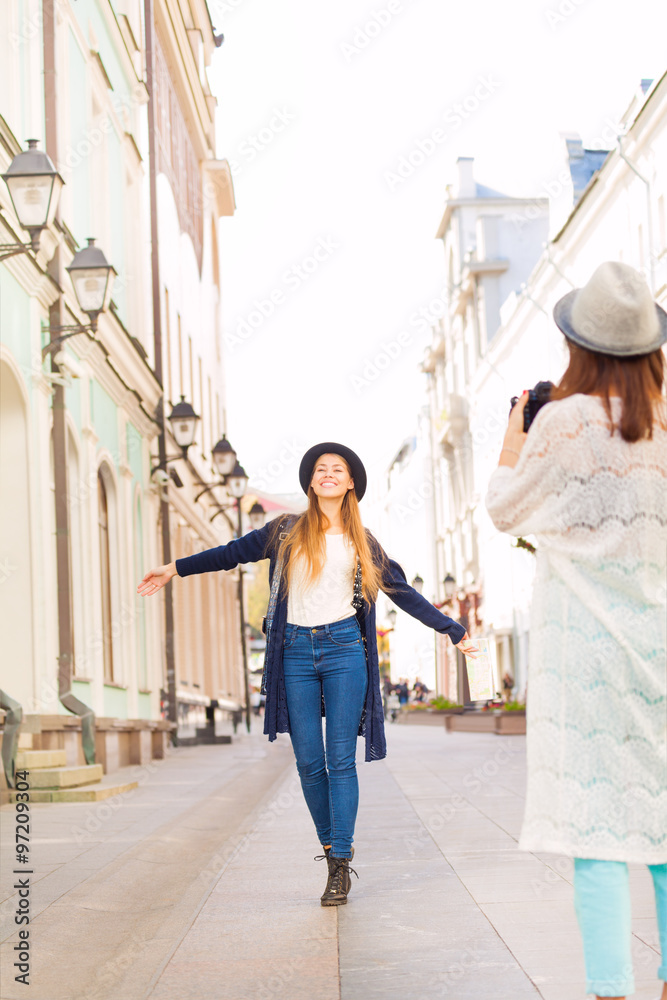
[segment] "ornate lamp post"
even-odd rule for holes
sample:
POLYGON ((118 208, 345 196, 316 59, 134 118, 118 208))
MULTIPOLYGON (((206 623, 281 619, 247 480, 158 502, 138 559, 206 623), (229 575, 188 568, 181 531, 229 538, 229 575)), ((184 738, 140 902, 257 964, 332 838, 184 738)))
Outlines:
POLYGON ((215 445, 212 452, 212 459, 217 472, 224 479, 226 476, 230 475, 236 464, 236 453, 232 448, 225 434, 215 445))
POLYGON ((46 153, 37 149, 38 140, 32 139, 28 141, 28 150, 22 152, 14 157, 3 177, 7 185, 14 210, 20 225, 30 233, 30 243, 4 244, 0 245, 0 260, 29 251, 36 254, 39 250, 42 231, 52 224, 57 209, 60 193, 64 182, 46 153))
POLYGON ((258 529, 264 525, 266 514, 265 510, 259 502, 255 502, 250 509, 248 513, 251 528, 258 529))
MULTIPOLYGON (((52 403, 56 541, 56 558, 58 601, 59 662, 58 677, 59 699, 65 708, 80 716, 84 758, 89 765, 95 762, 95 717, 91 708, 83 703, 72 691, 72 672, 74 657, 71 597, 71 573, 69 539, 69 509, 68 494, 65 391, 62 383, 55 383, 52 403)), ((41 352, 43 361, 50 354, 52 370, 57 374, 59 370, 57 351, 62 343, 69 338, 84 333, 95 334, 99 315, 108 308, 115 269, 107 261, 102 250, 94 246, 94 239, 88 239, 88 246, 75 254, 67 270, 70 276, 80 309, 88 314, 89 324, 78 323, 63 325, 51 324, 44 330, 50 334, 50 339, 41 352)), ((55 211, 53 201, 56 184, 55 177, 48 198, 47 220, 55 211)), ((62 295, 51 310, 51 315, 54 319, 62 315, 62 295)), ((26 193, 20 188, 22 198, 26 193)))
POLYGON ((80 309, 89 315, 91 330, 96 330, 98 314, 107 309, 110 302, 113 277, 116 273, 115 269, 108 263, 102 250, 95 245, 95 238, 88 238, 86 247, 76 253, 70 265, 66 269, 70 277, 80 309))
MULTIPOLYGON (((238 461, 236 453, 224 435, 212 450, 212 459, 221 480, 204 486, 194 501, 215 487, 224 485, 235 503, 225 506, 220 506, 211 517, 211 521, 220 514, 224 515, 237 537, 243 535, 242 512, 241 501, 246 492, 249 477, 238 461), (237 510, 237 526, 236 529, 225 511, 235 506, 237 510)), ((244 598, 243 568, 239 565, 237 594, 239 607, 246 722, 247 732, 251 731, 251 721, 249 691, 244 598)), ((251 528, 256 529, 263 527, 266 512, 259 502, 255 502, 248 513, 251 528)))
POLYGON ((42 350, 42 358, 55 351, 62 342, 81 333, 96 333, 99 314, 108 308, 110 301, 115 269, 107 260, 102 250, 95 246, 95 238, 88 238, 88 246, 76 252, 69 267, 65 269, 69 274, 78 304, 82 312, 88 313, 89 324, 74 323, 47 327, 50 334, 61 334, 51 338, 49 342, 42 350))
POLYGON ((451 602, 456 593, 457 587, 455 578, 453 577, 451 573, 448 572, 443 582, 444 584, 446 603, 451 602))
POLYGON ((185 457, 189 448, 194 442, 197 423, 200 419, 189 402, 185 401, 185 397, 181 394, 180 402, 173 406, 168 418, 174 438, 184 454, 180 457, 185 457))

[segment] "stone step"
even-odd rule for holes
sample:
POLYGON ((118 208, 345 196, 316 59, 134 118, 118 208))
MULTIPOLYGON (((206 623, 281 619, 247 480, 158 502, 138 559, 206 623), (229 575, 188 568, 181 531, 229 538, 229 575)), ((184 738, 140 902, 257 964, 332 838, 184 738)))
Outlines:
POLYGON ((87 785, 101 780, 103 776, 103 768, 101 764, 64 767, 59 766, 47 768, 42 770, 31 770, 28 780, 32 796, 33 790, 42 789, 61 789, 87 785))
MULTIPOLYGON (((96 802, 128 792, 138 787, 138 781, 131 781, 119 782, 116 776, 111 775, 93 784, 59 789, 30 789, 30 803, 67 802, 96 802)), ((9 791, 9 802, 15 801, 16 792, 9 791)))
POLYGON ((63 749, 39 750, 20 749, 17 753, 16 758, 16 770, 25 769, 31 770, 45 768, 61 767, 67 765, 66 751, 63 749))

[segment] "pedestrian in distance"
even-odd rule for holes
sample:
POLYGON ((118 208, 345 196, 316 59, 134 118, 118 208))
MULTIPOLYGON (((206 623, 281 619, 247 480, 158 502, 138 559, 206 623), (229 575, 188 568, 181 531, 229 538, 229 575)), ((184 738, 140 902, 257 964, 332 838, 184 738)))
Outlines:
POLYGON ((154 595, 175 576, 234 569, 237 565, 269 558, 270 597, 266 623, 267 648, 262 689, 266 692, 264 732, 272 742, 278 732, 289 732, 304 795, 324 853, 315 859, 327 861, 328 877, 321 903, 326 906, 346 903, 351 884, 354 833, 359 794, 355 759, 357 736, 364 736, 366 762, 386 757, 383 708, 378 660, 375 605, 380 588, 396 605, 436 631, 447 635, 462 650, 476 656, 477 650, 463 626, 440 612, 408 584, 401 565, 389 558, 373 535, 363 526, 358 505, 366 490, 366 471, 358 455, 343 444, 323 442, 310 448, 302 458, 298 477, 309 502, 305 513, 281 517, 230 542, 149 571, 138 586, 138 594, 154 595), (326 717, 326 742, 322 730, 322 716, 326 717))
POLYGON ((257 686, 253 686, 250 693, 250 702, 254 716, 260 716, 261 706, 261 697, 260 690, 257 686))
MULTIPOLYGON (((555 305, 554 319, 567 340, 570 362, 560 382, 524 434, 525 393, 513 407, 497 468, 491 478, 485 503, 497 529, 515 535, 535 534, 538 560, 531 613, 527 729, 528 784, 519 849, 565 855, 574 858, 574 900, 583 942, 588 993, 622 999, 634 991, 628 863, 648 864, 654 885, 662 960, 657 978, 667 981, 667 674, 665 632, 665 598, 667 531, 667 414, 662 346, 667 340, 667 315, 655 302, 642 276, 627 265, 611 262, 600 265, 584 287, 570 292, 555 305)), ((667 1000, 667 983, 660 997, 667 1000)))

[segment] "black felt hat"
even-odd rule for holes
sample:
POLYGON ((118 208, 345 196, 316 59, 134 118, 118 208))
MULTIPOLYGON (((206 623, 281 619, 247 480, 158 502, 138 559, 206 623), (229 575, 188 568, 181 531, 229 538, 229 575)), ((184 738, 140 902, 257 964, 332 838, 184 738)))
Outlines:
POLYGON ((307 495, 312 478, 314 467, 319 458, 325 454, 334 454, 339 455, 348 463, 354 483, 354 490, 358 501, 361 500, 366 490, 367 482, 366 470, 361 460, 356 453, 349 448, 339 443, 333 442, 323 442, 312 447, 305 453, 301 461, 299 471, 299 478, 302 489, 307 495))

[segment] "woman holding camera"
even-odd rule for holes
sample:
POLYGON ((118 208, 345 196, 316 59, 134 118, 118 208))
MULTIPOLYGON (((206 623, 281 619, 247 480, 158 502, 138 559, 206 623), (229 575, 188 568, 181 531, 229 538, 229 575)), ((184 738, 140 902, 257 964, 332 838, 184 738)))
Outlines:
POLYGON ((366 761, 384 758, 386 750, 375 619, 375 601, 381 588, 399 607, 438 632, 445 633, 469 656, 477 653, 464 627, 439 611, 407 583, 402 567, 388 557, 373 535, 363 527, 358 504, 366 489, 366 470, 354 451, 334 442, 324 442, 309 449, 300 463, 299 480, 309 502, 305 513, 283 517, 226 544, 185 558, 147 573, 137 591, 146 596, 156 593, 173 577, 235 568, 239 564, 269 558, 270 597, 267 618, 267 645, 265 675, 262 687, 266 694, 264 733, 273 741, 278 731, 290 734, 304 795, 328 864, 328 880, 320 902, 325 906, 345 904, 350 887, 352 845, 359 795, 355 761, 357 736, 365 736, 366 761), (322 716, 326 713, 326 747, 322 732, 322 716))
MULTIPOLYGON (((641 275, 626 265, 608 262, 597 268, 587 285, 568 294, 555 305, 554 319, 566 338, 570 357, 566 373, 525 434, 523 422, 526 392, 512 410, 497 469, 491 478, 485 504, 497 529, 515 535, 535 534, 538 551, 531 617, 527 720, 528 787, 519 848, 573 857, 575 906, 583 941, 588 991, 599 997, 623 997, 634 991, 628 862, 648 864, 654 884, 662 958, 657 977, 667 981, 667 771, 665 609, 667 526, 667 417, 662 346, 667 340, 667 314, 655 303, 641 275)), ((667 982, 661 996, 667 1000, 667 982)))

